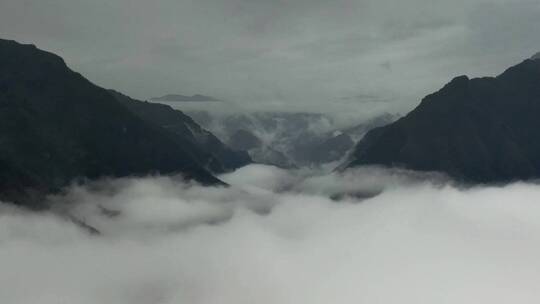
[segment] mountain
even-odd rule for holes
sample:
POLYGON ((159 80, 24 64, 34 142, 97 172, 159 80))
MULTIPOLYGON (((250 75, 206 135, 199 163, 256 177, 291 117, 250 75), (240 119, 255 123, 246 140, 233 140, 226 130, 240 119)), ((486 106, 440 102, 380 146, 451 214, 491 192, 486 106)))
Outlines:
POLYGON ((214 173, 221 173, 230 171, 246 165, 250 163, 251 159, 248 153, 244 151, 231 149, 210 132, 204 129, 199 125, 190 117, 182 112, 164 104, 145 102, 133 99, 114 90, 109 91, 117 100, 142 119, 152 124, 157 125, 175 134, 175 138, 184 146, 189 146, 195 151, 194 155, 197 160, 214 173))
POLYGON ((540 59, 540 52, 537 53, 530 58, 532 60, 536 60, 540 59))
POLYGON ((439 91, 424 98, 418 107, 404 117, 389 125, 370 131, 358 144, 347 167, 366 165, 398 166, 421 171, 441 171, 457 179, 472 182, 499 182, 540 177, 540 60, 529 59, 507 70, 499 76, 470 79, 465 76, 456 77, 439 91))
POLYGON ((354 147, 357 142, 368 130, 390 123, 397 118, 393 115, 387 114, 377 117, 362 124, 347 128, 343 128, 328 115, 317 113, 260 112, 230 113, 200 111, 187 112, 192 117, 201 125, 218 135, 231 147, 241 150, 247 150, 254 161, 260 163, 274 165, 285 168, 295 168, 307 166, 317 166, 328 163, 342 160, 354 147))
POLYGON ((299 142, 317 136, 313 131, 329 125, 328 119, 325 115, 314 113, 263 112, 242 112, 227 113, 196 110, 187 113, 196 121, 219 136, 230 146, 236 149, 247 149, 254 162, 272 165, 284 168, 295 168, 299 166, 298 160, 294 159, 290 152, 294 150, 299 142))
POLYGON ((151 98, 152 101, 167 101, 188 102, 218 102, 222 100, 213 97, 197 94, 190 96, 175 94, 167 94, 169 95, 163 95, 165 96, 151 98))
POLYGON ((246 130, 240 129, 233 133, 229 138, 229 146, 236 147, 243 150, 248 150, 255 149, 261 146, 264 143, 252 133, 246 130))
POLYGON ((206 159, 200 155, 202 145, 194 145, 191 137, 184 138, 173 130, 167 130, 150 120, 143 119, 129 109, 108 91, 93 84, 77 73, 68 68, 62 58, 51 53, 40 50, 32 45, 25 45, 12 41, 0 40, 0 200, 15 201, 22 204, 31 205, 33 197, 57 190, 77 178, 96 178, 104 176, 116 177, 157 173, 166 174, 179 173, 189 179, 193 179, 204 184, 222 184, 207 168, 206 159))
POLYGON ((352 138, 348 134, 337 131, 336 134, 332 133, 328 133, 306 137, 302 139, 299 138, 298 142, 290 152, 294 160, 300 165, 306 165, 310 166, 327 163, 340 160, 354 147, 355 143, 352 138))

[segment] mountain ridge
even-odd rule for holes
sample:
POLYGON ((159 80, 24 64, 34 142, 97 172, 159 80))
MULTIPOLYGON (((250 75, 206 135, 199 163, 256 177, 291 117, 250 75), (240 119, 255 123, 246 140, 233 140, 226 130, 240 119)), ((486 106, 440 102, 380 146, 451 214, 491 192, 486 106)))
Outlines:
POLYGON ((240 150, 233 150, 225 144, 213 134, 196 123, 190 116, 179 110, 175 109, 168 105, 157 103, 141 101, 132 98, 115 90, 109 90, 112 95, 121 103, 134 113, 144 120, 160 126, 186 140, 182 143, 192 145, 199 150, 195 155, 201 162, 207 164, 205 168, 215 173, 221 173, 228 172, 248 164, 252 161, 247 152, 240 150))
POLYGON ((82 178, 116 177, 152 174, 182 174, 185 178, 209 185, 224 184, 200 164, 195 157, 197 151, 188 145, 182 145, 159 126, 143 120, 120 103, 106 90, 93 84, 78 73, 71 70, 62 58, 52 53, 38 49, 35 45, 21 44, 14 40, 0 40, 0 199, 19 203, 28 206, 35 204, 37 196, 56 191, 73 181, 82 178))
POLYGON ((497 77, 469 78, 465 76, 457 76, 440 90, 425 97, 415 109, 394 123, 369 131, 356 147, 347 168, 365 165, 378 165, 404 168, 423 171, 441 171, 459 180, 474 182, 503 182, 540 177, 540 132, 540 123, 537 118, 540 114, 540 60, 527 59, 515 66, 509 68, 497 77))

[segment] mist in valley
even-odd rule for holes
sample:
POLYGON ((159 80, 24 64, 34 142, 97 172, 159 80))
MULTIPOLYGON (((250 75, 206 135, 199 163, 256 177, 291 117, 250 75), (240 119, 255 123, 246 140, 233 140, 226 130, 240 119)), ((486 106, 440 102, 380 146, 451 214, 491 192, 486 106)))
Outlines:
POLYGON ((488 303, 533 302, 538 299, 540 222, 540 186, 534 183, 517 183, 504 186, 462 186, 442 176, 371 167, 352 171, 342 174, 295 170, 289 171, 269 166, 251 165, 220 177, 231 187, 205 187, 183 181, 180 177, 159 177, 108 179, 66 188, 61 194, 50 196, 48 200, 54 207, 51 211, 36 213, 23 210, 8 204, 1 204, 0 255, 2 266, 0 292, 3 303, 236 303, 397 303, 488 303))
POLYGON ((536 29, 540 28, 540 4, 534 0, 332 0, 93 0, 0 0, 0 289, 0 304, 330 304, 539 303, 540 271, 540 48, 536 29))

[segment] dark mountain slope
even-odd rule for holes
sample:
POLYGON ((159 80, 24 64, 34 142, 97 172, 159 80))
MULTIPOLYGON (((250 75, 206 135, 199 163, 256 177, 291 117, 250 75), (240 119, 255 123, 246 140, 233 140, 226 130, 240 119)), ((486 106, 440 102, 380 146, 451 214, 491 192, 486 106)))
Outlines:
POLYGON ((120 102, 130 110, 141 118, 148 122, 159 126, 175 134, 178 142, 183 145, 191 146, 194 151, 198 151, 194 155, 200 163, 206 164, 207 168, 216 173, 221 173, 233 170, 248 164, 252 161, 247 152, 233 150, 220 141, 216 136, 199 126, 193 119, 182 112, 167 105, 156 103, 145 102, 133 99, 116 91, 110 90, 111 94, 120 102))
POLYGON ((77 73, 71 71, 60 57, 38 49, 31 45, 23 45, 12 41, 0 40, 0 199, 26 201, 29 188, 38 193, 53 191, 78 177, 122 176, 155 173, 181 173, 202 183, 211 184, 221 183, 199 163, 194 155, 199 152, 186 145, 179 144, 170 133, 139 118, 120 103, 106 90, 96 86, 77 73))
POLYGON ((475 182, 499 182, 540 177, 540 60, 526 60, 497 77, 469 79, 465 76, 457 77, 439 91, 424 98, 419 106, 406 116, 389 125, 370 131, 356 147, 353 158, 348 167, 371 164, 389 166, 399 166, 417 170, 434 171, 442 171, 458 179, 475 182))

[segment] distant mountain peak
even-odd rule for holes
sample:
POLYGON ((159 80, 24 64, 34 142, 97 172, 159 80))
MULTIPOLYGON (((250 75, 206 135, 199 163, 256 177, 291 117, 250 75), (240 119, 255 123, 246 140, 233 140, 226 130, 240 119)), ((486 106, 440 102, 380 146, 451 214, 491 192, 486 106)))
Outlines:
POLYGON ((178 94, 168 94, 163 96, 151 98, 151 100, 156 101, 168 101, 189 102, 215 102, 222 101, 222 100, 209 96, 199 94, 195 94, 191 96, 184 95, 178 94))
POLYGON ((540 60, 540 52, 537 53, 530 58, 532 60, 540 60))

